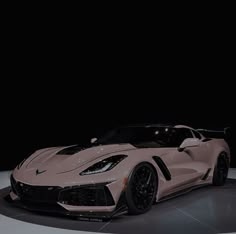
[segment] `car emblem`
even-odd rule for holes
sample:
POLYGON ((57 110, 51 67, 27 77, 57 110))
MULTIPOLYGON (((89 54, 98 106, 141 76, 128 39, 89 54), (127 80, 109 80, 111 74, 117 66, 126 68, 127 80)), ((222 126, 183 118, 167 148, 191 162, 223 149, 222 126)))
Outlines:
POLYGON ((40 171, 37 169, 36 171, 36 175, 41 174, 45 172, 46 172, 46 170, 40 171))

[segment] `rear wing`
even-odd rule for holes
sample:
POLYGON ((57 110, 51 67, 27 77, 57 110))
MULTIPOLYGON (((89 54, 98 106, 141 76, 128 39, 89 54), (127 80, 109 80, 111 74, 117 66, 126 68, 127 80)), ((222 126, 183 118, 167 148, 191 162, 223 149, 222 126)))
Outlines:
POLYGON ((208 138, 216 138, 229 139, 230 135, 231 135, 231 131, 230 127, 227 127, 222 130, 216 130, 200 129, 195 129, 203 135, 208 138))

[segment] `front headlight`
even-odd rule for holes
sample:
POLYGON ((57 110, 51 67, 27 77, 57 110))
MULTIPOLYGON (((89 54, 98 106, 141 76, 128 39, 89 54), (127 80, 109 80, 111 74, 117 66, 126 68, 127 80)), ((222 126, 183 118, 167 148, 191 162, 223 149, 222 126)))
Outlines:
POLYGON ((79 174, 82 175, 88 175, 100 173, 108 171, 115 167, 115 166, 125 158, 128 156, 126 155, 115 155, 98 162, 88 168, 79 174))

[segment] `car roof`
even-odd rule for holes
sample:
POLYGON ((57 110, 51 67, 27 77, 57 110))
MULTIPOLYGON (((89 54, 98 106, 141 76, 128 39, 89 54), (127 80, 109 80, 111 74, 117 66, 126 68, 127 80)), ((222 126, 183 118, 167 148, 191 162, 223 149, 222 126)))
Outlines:
POLYGON ((185 125, 176 125, 173 127, 178 128, 187 128, 193 130, 195 130, 193 128, 185 125))
POLYGON ((184 125, 178 125, 168 124, 161 123, 157 124, 136 124, 121 126, 122 127, 161 127, 176 128, 186 128, 191 129, 195 130, 194 129, 188 126, 184 125))

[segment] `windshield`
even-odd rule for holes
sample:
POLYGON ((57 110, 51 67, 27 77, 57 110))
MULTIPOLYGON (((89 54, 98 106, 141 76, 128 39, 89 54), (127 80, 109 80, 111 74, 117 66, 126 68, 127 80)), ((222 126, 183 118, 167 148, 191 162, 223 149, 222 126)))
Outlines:
POLYGON ((107 133, 107 134, 96 141, 95 144, 115 144, 130 143, 136 145, 143 145, 147 147, 163 147, 172 146, 173 134, 176 130, 174 128, 166 127, 121 127, 123 128, 118 128, 111 131, 107 133))

